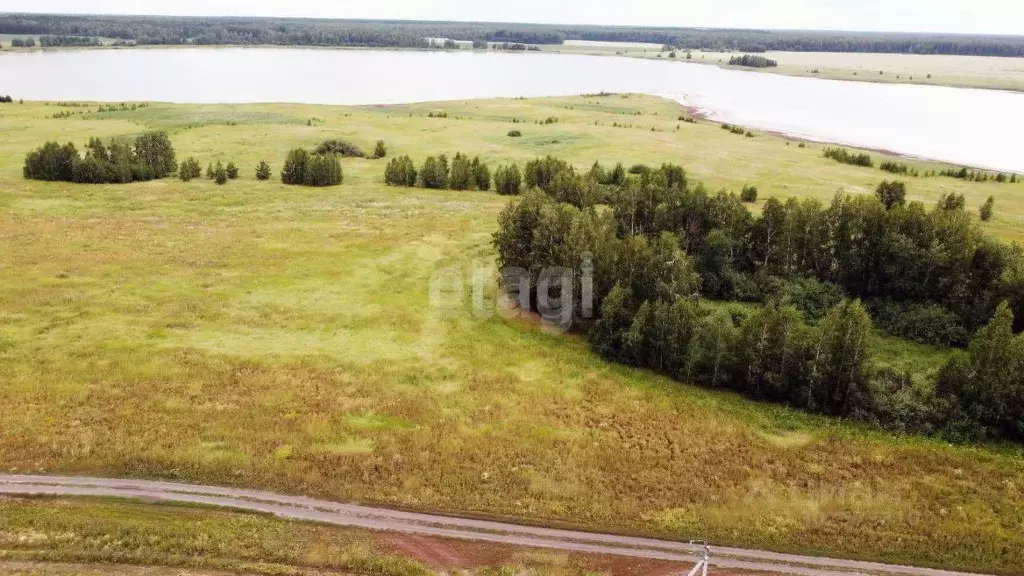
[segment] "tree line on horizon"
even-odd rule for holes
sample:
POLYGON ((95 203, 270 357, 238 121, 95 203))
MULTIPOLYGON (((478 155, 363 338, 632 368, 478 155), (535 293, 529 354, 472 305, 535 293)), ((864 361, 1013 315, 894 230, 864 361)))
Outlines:
POLYGON ((688 50, 732 51, 755 53, 770 51, 903 53, 1024 57, 1024 36, 895 33, 743 30, 654 27, 578 26, 562 25, 307 19, 290 18, 190 17, 0 14, 0 34, 98 38, 113 38, 116 44, 164 45, 193 44, 203 45, 244 44, 390 47, 430 47, 426 38, 446 38, 463 41, 559 45, 568 40, 582 40, 653 43, 688 50))

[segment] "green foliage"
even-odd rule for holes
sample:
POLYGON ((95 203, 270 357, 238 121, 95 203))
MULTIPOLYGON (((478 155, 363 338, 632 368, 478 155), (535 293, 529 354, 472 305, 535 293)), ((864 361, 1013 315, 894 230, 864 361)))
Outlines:
POLYGON ((213 165, 212 163, 213 162, 209 163, 205 173, 206 178, 211 180, 214 179, 215 175, 213 165))
POLYGON ((740 197, 743 202, 750 203, 756 203, 758 196, 758 190, 756 186, 751 185, 747 185, 742 189, 740 197))
POLYGON ((449 169, 447 157, 444 154, 438 157, 430 156, 425 160, 419 173, 420 180, 424 188, 433 189, 444 189, 448 187, 449 181, 449 169))
POLYGON ((507 165, 502 165, 497 168, 494 174, 494 182, 496 191, 502 195, 519 195, 522 184, 522 174, 517 164, 512 163, 507 165))
POLYGON ((222 185, 226 184, 229 178, 227 171, 220 161, 218 161, 213 171, 214 175, 214 180, 218 185, 222 185))
POLYGON ((989 196, 987 200, 979 210, 979 216, 982 221, 986 222, 990 221, 993 215, 995 200, 993 196, 989 196))
POLYGON ((36 40, 30 36, 26 38, 13 38, 11 41, 11 45, 13 48, 22 47, 36 47, 36 40))
POLYGON ((965 209, 966 201, 963 194, 948 193, 941 195, 937 205, 939 210, 947 212, 961 212, 965 209))
POLYGON ((314 153, 319 155, 332 154, 348 157, 362 158, 365 157, 364 151, 354 144, 344 140, 336 139, 329 139, 321 143, 316 149, 314 153))
POLYGON ((387 185, 394 186, 398 186, 411 187, 415 186, 417 179, 417 172, 412 160, 409 156, 399 156, 391 159, 385 169, 384 180, 387 185))
POLYGON ((510 137, 517 138, 522 136, 522 132, 520 130, 516 129, 512 129, 507 133, 508 137, 510 137))
POLYGON ((62 146, 54 142, 50 142, 27 155, 23 172, 24 178, 52 181, 65 181, 81 183, 125 183, 163 178, 177 171, 175 152, 165 132, 147 132, 136 138, 133 145, 115 140, 106 146, 97 138, 91 138, 86 147, 86 156, 81 158, 72 142, 62 146))
POLYGON ((382 140, 378 140, 375 146, 374 154, 372 158, 377 159, 383 158, 387 156, 387 150, 385 142, 382 140))
POLYGON ((906 202, 906 186, 903 182, 895 181, 882 181, 876 189, 876 196, 888 211, 897 206, 904 206, 906 202))
POLYGON ((474 184, 477 189, 482 191, 486 191, 490 190, 491 184, 491 177, 490 170, 485 162, 482 162, 478 157, 474 157, 472 164, 472 168, 474 184))
POLYGON ((875 318, 880 329, 889 335, 921 343, 946 347, 966 344, 968 335, 966 329, 956 315, 941 306, 932 304, 881 301, 873 305, 875 318))
POLYGON ((919 176, 918 170, 910 168, 907 164, 887 160, 880 163, 880 169, 891 173, 900 175, 919 176))
POLYGON ((472 187, 474 174, 471 162, 468 157, 457 152, 452 161, 450 173, 448 181, 448 186, 454 190, 468 190, 472 187))
POLYGON ((873 163, 870 155, 863 153, 851 153, 846 148, 825 148, 823 152, 824 157, 829 158, 841 163, 857 166, 866 167, 872 167, 873 163))
POLYGON ((235 163, 229 162, 225 169, 226 174, 229 179, 237 179, 239 175, 239 170, 235 163))
POLYGON ((1024 439, 1024 336, 1013 334, 1014 316, 1008 305, 1002 302, 988 325, 981 329, 971 341, 967 354, 959 354, 950 360, 941 372, 936 388, 936 394, 943 401, 942 408, 947 434, 956 439, 975 439, 987 437, 1006 437, 1019 440, 1024 439))
POLYGON ((777 61, 762 56, 746 55, 741 56, 735 56, 730 58, 729 65, 759 68, 777 67, 778 65, 777 61))
POLYGON ((305 168, 305 172, 303 176, 302 184, 306 186, 317 187, 326 187, 339 185, 343 183, 343 172, 338 155, 332 154, 312 154, 308 158, 305 168))
POLYGON ((306 170, 310 155, 308 151, 300 148, 296 148, 291 150, 286 158, 281 174, 281 179, 284 184, 298 185, 304 183, 306 170))
POLYGON ((179 166, 179 176, 181 180, 187 182, 193 179, 201 177, 202 173, 202 168, 198 161, 193 157, 189 157, 179 166))
POLYGON ((257 179, 262 181, 269 180, 272 175, 271 166, 266 162, 261 160, 259 164, 256 169, 255 175, 257 179))

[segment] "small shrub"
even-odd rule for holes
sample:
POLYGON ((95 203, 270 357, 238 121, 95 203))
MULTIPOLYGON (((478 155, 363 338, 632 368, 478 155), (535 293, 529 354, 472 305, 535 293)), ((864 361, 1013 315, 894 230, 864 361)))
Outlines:
POLYGON ((901 206, 905 205, 906 191, 906 186, 903 182, 895 181, 882 181, 876 190, 876 196, 885 206, 888 211, 897 206, 901 206))
POLYGON ((630 167, 628 171, 630 174, 639 175, 649 171, 649 169, 646 165, 640 164, 635 164, 630 167))
POLYGON ((223 165, 219 161, 214 169, 214 181, 219 185, 224 185, 229 180, 227 171, 223 165))
POLYGON ((872 167, 873 163, 870 155, 863 153, 856 154, 850 152, 844 148, 825 148, 823 155, 836 161, 841 163, 864 167, 872 167))
POLYGON ((512 137, 514 138, 521 137, 522 135, 521 131, 517 129, 513 129, 508 132, 508 137, 512 137))
POLYGON ((741 201, 748 203, 753 203, 757 201, 758 195, 758 191, 757 187, 752 185, 748 185, 743 188, 741 192, 741 201))
POLYGON ((413 162, 409 156, 400 156, 391 159, 385 169, 384 178, 385 184, 392 186, 412 187, 416 185, 417 173, 413 162))
POLYGON ((518 166, 514 163, 511 164, 499 166, 494 173, 494 182, 496 191, 502 195, 517 195, 521 192, 522 178, 522 174, 518 166))
POLYGON ((387 153, 387 149, 384 140, 378 140, 375 147, 373 158, 378 159, 386 157, 387 153))
POLYGON ((319 155, 330 154, 334 154, 347 157, 365 158, 365 153, 359 147, 345 140, 331 139, 323 142, 316 148, 315 153, 319 155))
POLYGON ((239 174, 239 170, 237 166, 233 162, 229 162, 225 169, 226 174, 228 178, 233 180, 238 178, 239 174))
POLYGON ((271 171, 271 167, 265 161, 261 161, 257 167, 255 175, 257 179, 262 181, 269 180, 272 174, 271 171))
POLYGON ((209 163, 205 173, 206 178, 211 180, 214 179, 215 175, 213 165, 212 163, 209 163))
POLYGON ((982 221, 987 222, 992 219, 993 213, 995 200, 993 196, 990 196, 979 210, 979 216, 982 221))
POLYGON ((342 184, 343 180, 343 171, 337 154, 313 154, 308 157, 303 177, 302 184, 306 186, 321 187, 333 186, 342 184))
POLYGON ((198 178, 202 175, 202 168, 198 161, 193 157, 189 157, 179 166, 179 176, 182 181, 187 182, 193 179, 198 178))

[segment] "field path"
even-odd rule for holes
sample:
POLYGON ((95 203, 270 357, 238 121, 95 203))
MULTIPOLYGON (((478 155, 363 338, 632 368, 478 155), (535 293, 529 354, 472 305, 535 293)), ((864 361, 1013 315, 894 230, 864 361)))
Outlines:
MULTIPOLYGON (((687 562, 696 562, 703 547, 696 544, 605 534, 527 526, 492 521, 451 517, 340 503, 261 491, 146 480, 24 475, 0 475, 0 494, 105 497, 192 503, 267 513, 284 518, 363 528, 372 530, 490 542, 527 547, 555 549, 563 551, 687 562)), ((720 568, 809 576, 848 576, 852 575, 967 576, 967 573, 860 561, 785 554, 736 548, 712 547, 711 565, 720 568)))

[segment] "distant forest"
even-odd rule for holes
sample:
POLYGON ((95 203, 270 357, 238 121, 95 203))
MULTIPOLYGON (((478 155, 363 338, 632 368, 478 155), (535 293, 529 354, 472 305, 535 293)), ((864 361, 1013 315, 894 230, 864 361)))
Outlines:
POLYGON ((689 50, 732 50, 751 53, 770 51, 903 53, 1024 57, 1024 36, 988 36, 978 35, 744 30, 647 27, 576 26, 520 24, 264 18, 46 15, 33 14, 0 14, 0 34, 113 39, 117 43, 149 45, 203 45, 250 44, 319 46, 429 47, 427 38, 448 38, 466 41, 558 45, 570 40, 646 42, 689 50))

